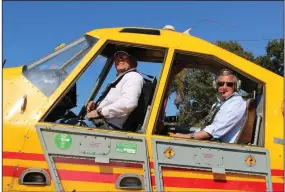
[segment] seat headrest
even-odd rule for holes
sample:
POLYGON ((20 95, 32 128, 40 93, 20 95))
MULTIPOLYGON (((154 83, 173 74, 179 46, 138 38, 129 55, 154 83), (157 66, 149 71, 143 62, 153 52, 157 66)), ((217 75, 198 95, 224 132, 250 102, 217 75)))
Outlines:
POLYGON ((256 100, 252 98, 248 98, 250 99, 247 99, 246 103, 246 107, 249 109, 256 108, 257 106, 256 100))

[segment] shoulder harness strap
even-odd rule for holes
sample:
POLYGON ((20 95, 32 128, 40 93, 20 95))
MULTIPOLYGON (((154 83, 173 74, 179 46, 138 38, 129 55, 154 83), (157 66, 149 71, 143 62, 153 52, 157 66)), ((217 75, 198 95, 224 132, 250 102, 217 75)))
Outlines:
POLYGON ((212 123, 214 118, 220 109, 223 104, 231 98, 237 96, 238 96, 240 95, 236 92, 234 93, 228 98, 225 101, 221 102, 217 101, 214 105, 209 113, 206 117, 204 121, 202 129, 203 128, 204 128, 208 125, 212 123))
POLYGON ((125 75, 130 72, 137 72, 137 70, 136 69, 132 69, 132 70, 127 71, 121 74, 111 83, 107 85, 107 86, 100 96, 96 102, 96 105, 100 105, 99 104, 107 95, 111 89, 112 88, 116 87, 116 86, 121 80, 124 76, 125 75))

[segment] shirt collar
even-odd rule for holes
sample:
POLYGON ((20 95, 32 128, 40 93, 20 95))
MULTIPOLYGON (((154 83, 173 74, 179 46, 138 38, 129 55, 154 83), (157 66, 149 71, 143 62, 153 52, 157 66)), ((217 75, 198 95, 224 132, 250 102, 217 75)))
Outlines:
POLYGON ((118 77, 128 72, 132 71, 136 71, 138 69, 135 67, 133 68, 132 68, 126 71, 121 73, 117 73, 116 76, 117 77, 118 77))

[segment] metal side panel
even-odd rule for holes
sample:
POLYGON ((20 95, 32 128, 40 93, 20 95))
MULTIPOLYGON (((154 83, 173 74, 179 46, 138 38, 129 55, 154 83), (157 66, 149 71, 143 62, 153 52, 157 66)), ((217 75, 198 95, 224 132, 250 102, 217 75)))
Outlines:
MULTIPOLYGON (((142 186, 142 190, 151 191, 150 177, 148 159, 148 154, 145 137, 143 136, 132 136, 110 132, 105 135, 101 132, 94 130, 81 130, 74 128, 63 128, 59 126, 46 126, 36 125, 37 132, 48 164, 51 176, 57 191, 78 191, 87 190, 91 191, 100 190, 116 190, 116 186, 120 186, 116 182, 121 175, 137 175, 137 178, 143 178, 142 186), (76 178, 75 180, 71 178, 76 178)), ((123 188, 128 190, 128 187, 123 188)))
POLYGON ((271 173, 268 150, 261 148, 250 148, 236 145, 218 144, 191 141, 177 140, 169 140, 154 138, 152 140, 156 187, 158 191, 171 190, 192 190, 202 189, 211 191, 224 189, 229 190, 251 190, 272 191, 271 173))

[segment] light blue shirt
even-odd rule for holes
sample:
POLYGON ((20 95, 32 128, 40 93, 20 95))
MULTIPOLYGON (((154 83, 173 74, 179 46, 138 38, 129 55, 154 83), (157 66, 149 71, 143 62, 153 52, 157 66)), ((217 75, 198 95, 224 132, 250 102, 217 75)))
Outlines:
POLYGON ((245 119, 246 115, 246 102, 242 97, 238 95, 239 96, 234 96, 225 101, 225 102, 221 107, 214 118, 212 123, 204 128, 203 130, 210 134, 214 139, 218 139, 222 142, 234 143, 234 142, 238 135, 245 119))

